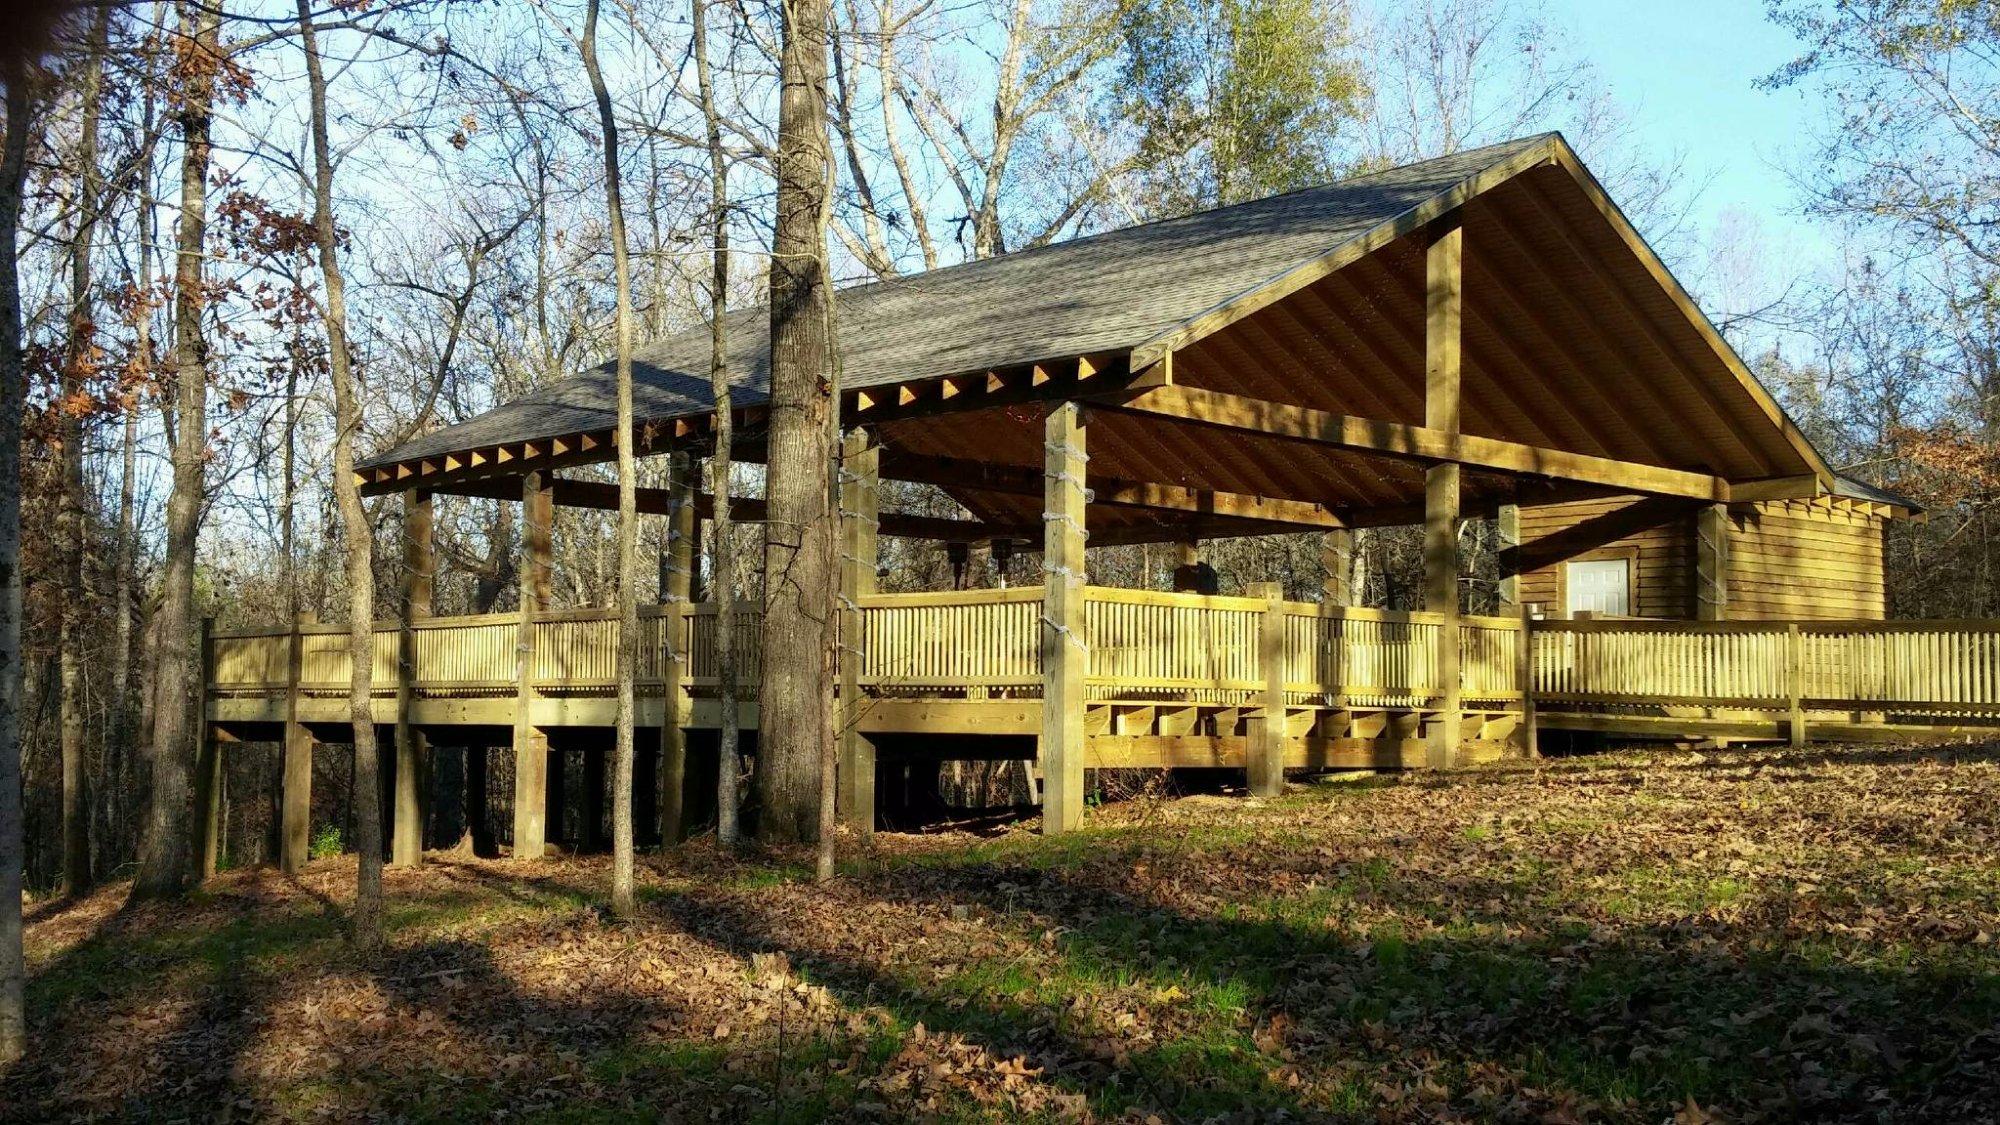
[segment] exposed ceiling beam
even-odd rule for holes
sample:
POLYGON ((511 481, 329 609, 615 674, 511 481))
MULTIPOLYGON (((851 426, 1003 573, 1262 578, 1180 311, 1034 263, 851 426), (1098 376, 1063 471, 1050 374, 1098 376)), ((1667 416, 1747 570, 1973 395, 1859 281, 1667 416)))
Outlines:
POLYGON ((1307 442, 1427 463, 1457 463, 1476 470, 1575 481, 1634 493, 1726 502, 1731 497, 1727 481, 1708 474, 1621 461, 1466 434, 1455 434, 1415 425, 1360 418, 1182 386, 1166 386, 1099 401, 1103 408, 1286 440, 1307 442))
MULTIPOLYGON (((1091 477, 1089 481, 1093 505, 1249 519, 1266 523, 1295 525, 1304 529, 1336 529, 1348 526, 1331 507, 1318 503, 1176 485, 1091 477)), ((1045 486, 1042 471, 1020 466, 902 453, 885 449, 881 465, 882 477, 953 488, 1027 496, 1042 496, 1045 486)))
MULTIPOLYGON (((1039 528, 998 527, 977 521, 882 512, 879 517, 879 532, 888 536, 975 543, 996 538, 1019 538, 1039 534, 1039 528)), ((558 506, 613 511, 618 507, 618 486, 607 482, 556 478, 550 483, 553 503, 558 506)), ((445 482, 432 489, 440 493, 519 501, 522 488, 520 478, 488 478, 484 480, 445 482)), ((636 489, 637 511, 643 514, 667 515, 673 498, 672 490, 643 487, 636 489)), ((731 498, 731 517, 738 522, 753 523, 766 521, 765 501, 755 498, 731 498)), ((695 495, 696 512, 704 518, 712 516, 714 497, 706 493, 695 495)))

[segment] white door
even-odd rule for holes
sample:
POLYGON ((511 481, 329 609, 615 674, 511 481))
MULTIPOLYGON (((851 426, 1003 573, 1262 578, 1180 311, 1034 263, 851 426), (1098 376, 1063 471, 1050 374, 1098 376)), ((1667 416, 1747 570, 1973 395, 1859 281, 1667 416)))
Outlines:
POLYGON ((1572 616, 1579 612, 1615 616, 1629 615, 1629 565, 1626 559, 1569 562, 1566 569, 1567 611, 1572 616))

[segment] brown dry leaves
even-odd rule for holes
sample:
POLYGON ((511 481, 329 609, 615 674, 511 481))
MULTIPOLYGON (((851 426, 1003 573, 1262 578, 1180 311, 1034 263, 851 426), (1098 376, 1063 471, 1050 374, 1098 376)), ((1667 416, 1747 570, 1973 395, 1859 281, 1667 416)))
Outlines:
POLYGON ((1210 1119, 1727 1121, 1808 1117, 1966 1119, 1988 1111, 2000 1070, 2000 771, 1987 747, 1920 751, 1637 753, 1364 786, 1316 786, 1260 809, 1218 797, 1124 804, 1100 811, 1081 839, 885 836, 831 888, 800 881, 791 867, 724 857, 699 844, 642 871, 642 918, 624 927, 605 920, 602 860, 565 860, 534 868, 452 859, 389 875, 392 941, 380 958, 358 959, 338 936, 353 868, 329 862, 294 884, 265 873, 232 874, 189 908, 117 913, 116 888, 80 904, 31 910, 33 1058, 0 1087, 0 1117, 40 1119, 171 1116, 423 1120, 563 1115, 641 1120, 1210 1119))

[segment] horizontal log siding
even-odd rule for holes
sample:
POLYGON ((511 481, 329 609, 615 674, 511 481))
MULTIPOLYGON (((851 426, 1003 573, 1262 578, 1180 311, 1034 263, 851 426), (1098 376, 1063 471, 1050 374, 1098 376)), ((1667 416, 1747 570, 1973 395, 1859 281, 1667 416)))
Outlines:
MULTIPOLYGON (((1772 501, 1731 506, 1728 568, 1729 618, 1740 620, 1875 620, 1885 614, 1883 559, 1884 521, 1880 516, 1795 502, 1772 501)), ((1683 620, 1695 616, 1694 520, 1691 514, 1580 554, 1571 561, 1625 558, 1634 560, 1632 595, 1634 616, 1683 620)), ((1521 511, 1522 540, 1527 544, 1635 502, 1628 497, 1526 508, 1521 511)), ((1523 574, 1520 596, 1552 617, 1565 616, 1565 597, 1558 564, 1523 574)))
POLYGON ((1861 513, 1834 511, 1794 503, 1770 502, 1732 507, 1729 566, 1729 617, 1742 620, 1834 620, 1881 619, 1885 612, 1883 561, 1884 520, 1861 513))
MULTIPOLYGON (((1640 617, 1685 618, 1693 616, 1692 594, 1694 574, 1693 519, 1690 515, 1578 555, 1569 561, 1634 558, 1631 593, 1633 614, 1640 617)), ((1612 498, 1520 509, 1521 541, 1528 544, 1596 517, 1611 513, 1638 501, 1634 498, 1612 498)), ((1522 574, 1520 596, 1524 602, 1541 605, 1549 617, 1563 617, 1567 611, 1559 564, 1522 574)))

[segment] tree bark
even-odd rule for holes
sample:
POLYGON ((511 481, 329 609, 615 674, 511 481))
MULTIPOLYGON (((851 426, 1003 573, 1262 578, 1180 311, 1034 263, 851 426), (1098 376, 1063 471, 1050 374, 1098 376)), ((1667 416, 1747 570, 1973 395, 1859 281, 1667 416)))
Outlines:
POLYGON ((184 0, 178 7, 185 62, 177 108, 183 141, 175 278, 174 405, 171 413, 173 485, 168 502, 160 604, 156 620, 156 660, 153 717, 153 784, 139 868, 132 890, 133 898, 179 897, 187 891, 195 868, 188 792, 195 747, 192 699, 196 659, 195 556, 205 487, 208 348, 203 317, 206 305, 204 259, 216 70, 221 62, 221 5, 184 0))
POLYGON ((61 505, 57 531, 62 565, 61 582, 71 597, 56 600, 60 617, 58 641, 63 853, 60 893, 69 896, 85 893, 92 883, 90 813, 83 678, 85 629, 87 619, 88 507, 83 464, 83 418, 88 409, 86 378, 96 362, 96 333, 92 313, 92 248, 100 207, 98 156, 104 59, 108 35, 109 7, 99 6, 93 15, 86 48, 90 59, 82 69, 76 163, 77 191, 76 226, 72 236, 68 337, 61 376, 61 505))
POLYGON ((832 405, 829 384, 823 223, 828 186, 825 40, 828 0, 784 0, 781 58, 776 213, 769 281, 771 393, 767 487, 766 610, 763 626, 760 748, 757 775, 760 840, 778 844, 814 841, 818 832, 821 763, 831 734, 835 522, 829 501, 832 405))
POLYGON ((20 446, 26 379, 17 255, 19 221, 25 184, 29 102, 22 66, 15 64, 5 74, 6 134, 0 148, 0 1065, 20 1059, 25 1047, 24 989, 25 973, 22 938, 23 818, 21 787, 20 723, 24 670, 21 643, 22 587, 20 569, 20 446))
POLYGON ((339 242, 332 209, 333 167, 327 125, 326 83, 317 47, 310 0, 298 0, 299 27, 307 71, 313 155, 314 232, 325 291, 324 313, 335 407, 334 489, 343 525, 349 598, 349 702, 353 743, 356 840, 358 864, 356 899, 352 921, 353 939, 359 947, 372 948, 381 942, 382 806, 377 735, 372 705, 373 617, 372 529, 366 516, 354 470, 353 442, 361 424, 361 410, 350 362, 346 333, 344 277, 339 258, 339 242))
POLYGON ((731 847, 739 841, 740 733, 738 727, 738 675, 735 648, 735 565, 730 507, 733 433, 733 404, 727 357, 726 311, 730 265, 727 166, 708 55, 706 0, 691 0, 692 44, 700 100, 705 120, 705 139, 710 172, 712 268, 709 293, 711 330, 710 383, 715 406, 715 447, 710 462, 713 531, 712 566, 717 603, 715 644, 720 718, 717 793, 717 835, 719 843, 731 847))
POLYGON ((634 846, 632 813, 635 727, 635 676, 639 632, 636 595, 637 571, 636 459, 634 447, 632 283, 620 178, 618 130, 613 105, 595 50, 600 0, 589 0, 580 47, 598 111, 604 155, 606 204, 613 250, 616 297, 616 439, 618 448, 617 605, 620 621, 616 656, 617 702, 613 782, 613 916, 628 920, 634 912, 634 846))

